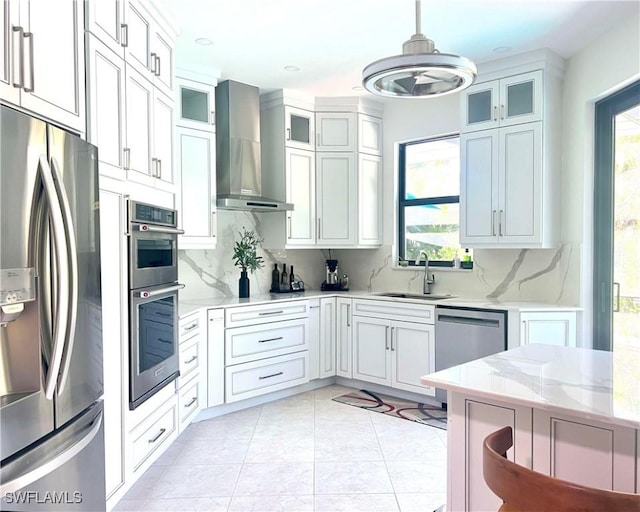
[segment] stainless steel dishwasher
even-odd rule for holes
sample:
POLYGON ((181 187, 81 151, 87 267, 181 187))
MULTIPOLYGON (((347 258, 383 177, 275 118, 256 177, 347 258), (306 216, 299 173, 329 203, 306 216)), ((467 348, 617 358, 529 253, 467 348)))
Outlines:
MULTIPOLYGON (((441 370, 505 350, 506 344, 507 315, 506 311, 467 309, 445 306, 436 306, 435 335, 435 371, 441 370)), ((446 390, 436 388, 436 399, 444 404, 447 402, 446 390)))

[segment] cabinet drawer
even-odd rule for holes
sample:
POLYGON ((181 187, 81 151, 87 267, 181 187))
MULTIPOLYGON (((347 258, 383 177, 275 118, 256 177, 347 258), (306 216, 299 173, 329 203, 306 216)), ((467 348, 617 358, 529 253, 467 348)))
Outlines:
POLYGON ((225 390, 226 404, 244 399, 261 395, 299 385, 308 382, 308 353, 306 351, 254 362, 241 364, 225 368, 225 390))
POLYGON ((178 384, 179 386, 189 378, 194 371, 198 369, 200 362, 200 349, 201 345, 199 336, 182 345, 179 347, 179 360, 180 380, 178 384))
POLYGON ((183 386, 179 391, 178 404, 178 411, 180 430, 182 431, 189 423, 197 411, 201 409, 200 400, 201 402, 200 389, 200 373, 195 378, 183 386))
POLYGON ((181 343, 200 333, 200 315, 199 314, 195 315, 192 315, 180 321, 179 326, 179 339, 181 343))
POLYGON ((383 317, 388 319, 408 321, 416 323, 421 323, 434 324, 435 314, 435 306, 415 303, 377 300, 357 299, 353 299, 353 315, 379 318, 383 317))
POLYGON ((253 325, 257 323, 271 322, 283 320, 288 320, 307 317, 309 316, 309 300, 303 300, 301 301, 279 302, 271 304, 230 308, 225 309, 225 327, 229 328, 253 325))
POLYGON ((132 432, 133 444, 133 456, 134 470, 138 468, 143 462, 169 438, 176 428, 177 424, 176 409, 176 403, 174 398, 169 408, 166 411, 157 413, 159 416, 153 415, 149 420, 144 422, 132 432))
POLYGON ((270 323, 266 324, 225 330, 225 361, 226 365, 238 364, 308 349, 309 343, 309 319, 294 320, 270 323))

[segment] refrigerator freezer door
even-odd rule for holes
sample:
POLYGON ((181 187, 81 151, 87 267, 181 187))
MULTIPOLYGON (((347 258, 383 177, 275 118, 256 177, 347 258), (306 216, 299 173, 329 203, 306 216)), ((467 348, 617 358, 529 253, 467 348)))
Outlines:
MULTIPOLYGON (((46 344, 46 339, 41 346, 40 332, 42 325, 41 311, 44 304, 41 294, 37 294, 37 300, 24 302, 24 310, 0 329, 0 449, 0 460, 3 460, 49 433, 54 428, 53 402, 46 400, 42 387, 43 373, 42 352, 47 365, 50 361, 51 349, 46 344)), ((40 190, 37 191, 39 161, 42 156, 46 157, 46 124, 7 107, 0 106, 0 233, 0 266, 1 270, 14 269, 32 269, 37 266, 34 250, 34 221, 42 203, 38 201, 40 190)), ((37 279, 39 289, 51 289, 47 280, 40 274, 37 279)), ((9 286, 3 279, 0 287, 9 286)))
POLYGON ((103 392, 101 295, 100 266, 98 173, 97 166, 97 148, 65 131, 49 126, 48 131, 50 165, 57 186, 66 229, 68 233, 68 243, 70 266, 68 336, 58 382, 55 411, 57 428, 65 424, 102 396, 103 392))
POLYGON ((93 407, 54 435, 0 469, 0 510, 20 512, 24 511, 39 512, 62 511, 66 512, 81 511, 105 511, 105 488, 103 452, 104 447, 103 404, 101 400, 93 407))

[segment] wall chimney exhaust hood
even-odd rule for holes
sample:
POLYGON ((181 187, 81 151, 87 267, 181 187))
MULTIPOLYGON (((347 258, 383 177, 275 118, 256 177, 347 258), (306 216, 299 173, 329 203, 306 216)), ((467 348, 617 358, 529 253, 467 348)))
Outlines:
POLYGON ((260 117, 259 88, 230 80, 226 80, 217 85, 215 98, 217 131, 216 129, 217 167, 217 205, 219 209, 254 211, 278 211, 293 210, 294 205, 262 196, 261 156, 260 147, 260 117))

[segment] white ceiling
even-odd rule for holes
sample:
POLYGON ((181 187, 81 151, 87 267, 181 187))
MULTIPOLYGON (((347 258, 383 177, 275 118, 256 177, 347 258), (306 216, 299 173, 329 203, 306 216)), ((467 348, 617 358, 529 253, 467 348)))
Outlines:
MULTIPOLYGON (((352 89, 360 84, 362 68, 372 61, 401 53, 402 43, 415 32, 415 0, 164 0, 166 9, 181 32, 177 48, 177 66, 220 72, 223 79, 228 78, 258 86, 262 92, 280 88, 296 89, 318 96, 341 96, 359 94, 352 89), (207 38, 214 42, 210 47, 195 44, 195 38, 207 38), (284 67, 290 65, 302 68, 297 72, 284 71, 284 67)), ((457 53, 480 63, 546 46, 567 59, 640 8, 638 0, 617 1, 539 0, 442 0, 438 2, 422 0, 422 31, 442 53, 457 53), (511 47, 508 53, 494 53, 496 47, 511 47)))

